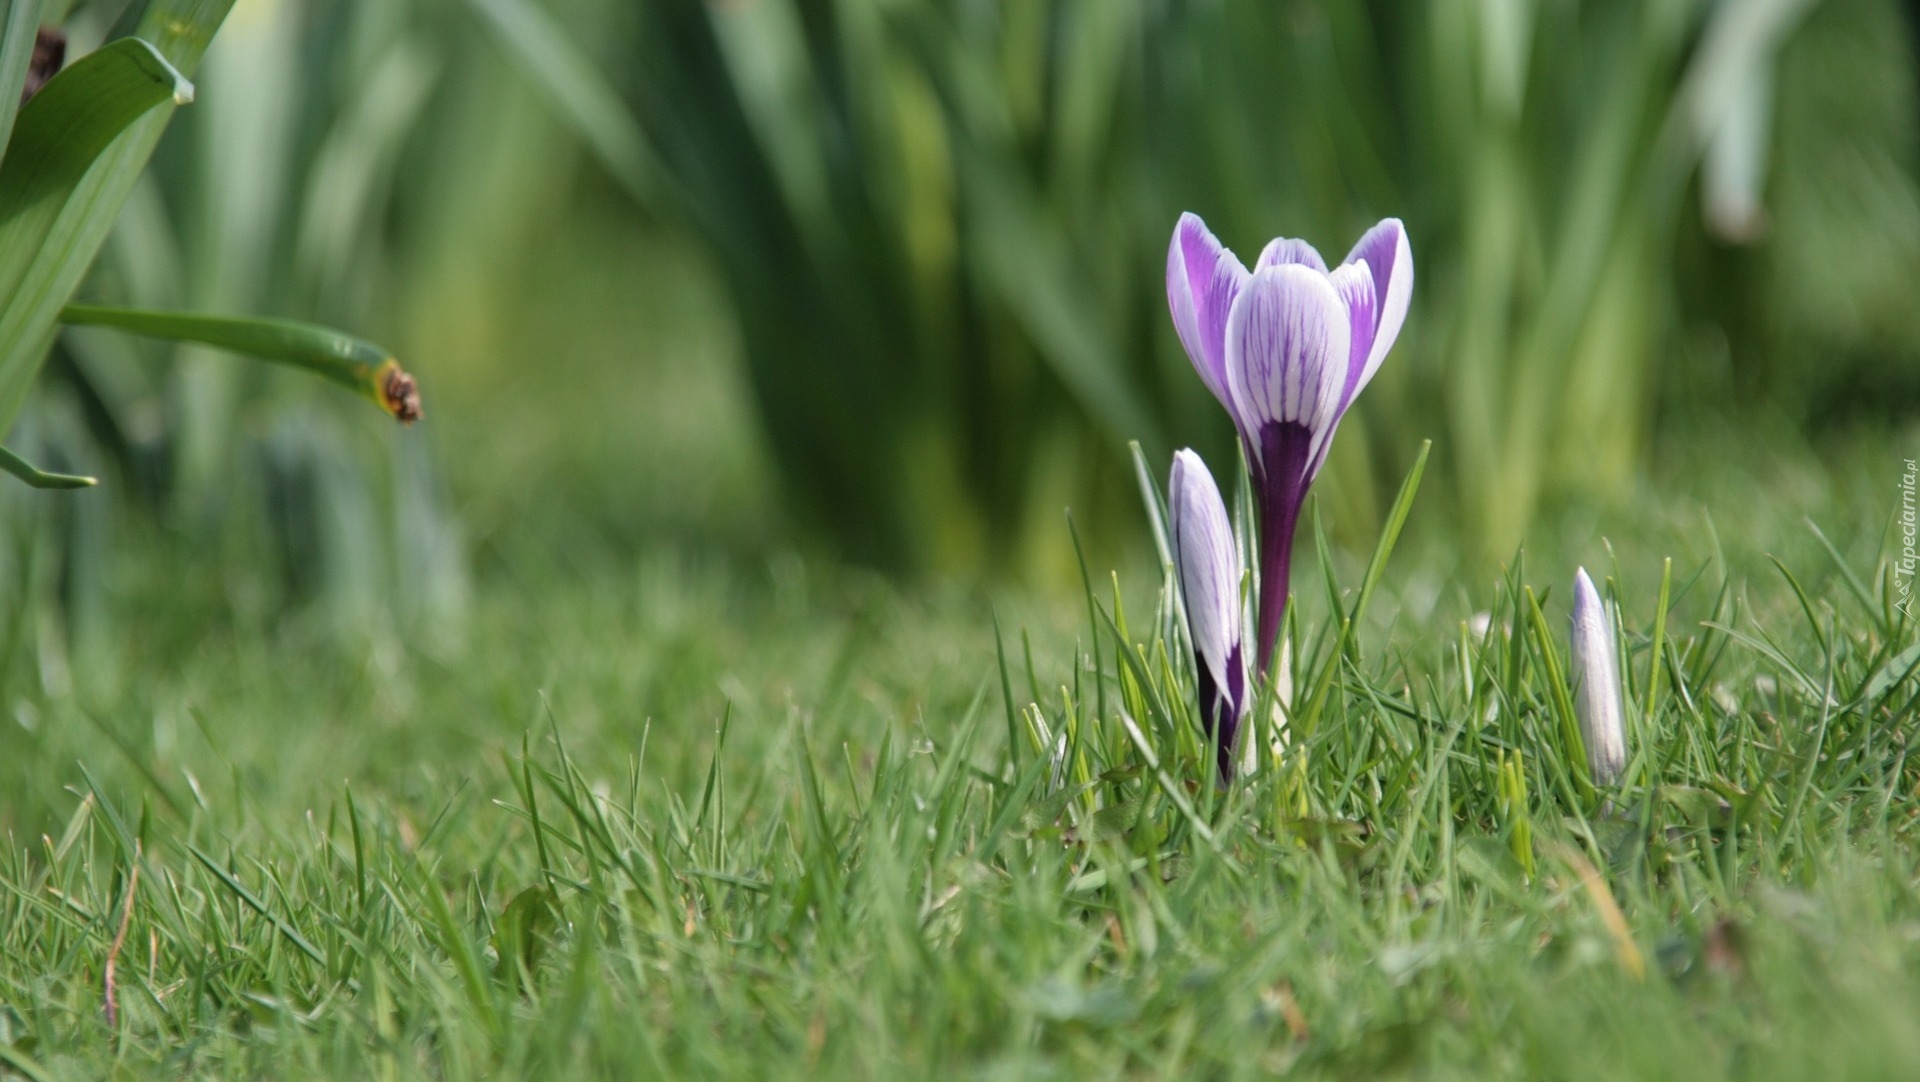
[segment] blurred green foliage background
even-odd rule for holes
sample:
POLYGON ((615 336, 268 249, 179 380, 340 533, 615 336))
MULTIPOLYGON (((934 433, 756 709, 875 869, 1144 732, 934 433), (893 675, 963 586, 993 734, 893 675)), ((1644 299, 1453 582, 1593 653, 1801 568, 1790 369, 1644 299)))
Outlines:
MULTIPOLYGON (((896 572, 1067 579, 1073 560, 1062 507, 1103 554, 1142 542, 1125 441, 1138 438, 1155 462, 1183 444, 1228 462, 1232 434, 1182 356, 1164 308, 1164 248, 1178 212, 1193 209, 1244 254, 1280 233, 1338 252, 1380 216, 1408 222, 1419 276, 1408 332, 1344 431, 1318 491, 1336 537, 1364 541, 1419 441, 1435 438, 1440 477, 1415 522, 1482 561, 1508 555, 1544 512, 1632 513, 1653 456, 1731 429, 1795 440, 1891 431, 1920 407, 1920 194, 1913 31, 1894 0, 1377 0, 239 0, 81 295, 82 299, 317 319, 379 337, 423 379, 429 421, 403 433, 304 380, 207 352, 68 330, 12 443, 107 478, 109 492, 70 497, 0 491, 8 596, 54 596, 76 650, 106 631, 117 551, 163 542, 236 613, 291 613, 328 632, 421 638, 457 633, 473 568, 560 565, 663 541, 751 552, 791 543, 896 572)), ((81 56, 108 36, 122 3, 53 0, 46 14, 81 56)))

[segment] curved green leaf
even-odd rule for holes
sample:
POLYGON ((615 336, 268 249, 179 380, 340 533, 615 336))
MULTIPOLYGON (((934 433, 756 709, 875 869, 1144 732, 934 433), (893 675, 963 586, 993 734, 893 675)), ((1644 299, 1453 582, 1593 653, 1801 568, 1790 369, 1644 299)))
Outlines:
POLYGON ((93 169, 122 135, 157 107, 191 100, 192 86, 154 46, 141 39, 121 39, 80 60, 52 79, 19 113, 4 162, 0 162, 0 433, 9 427, 44 354, 58 310, 91 261, 120 202, 102 195, 122 177, 93 169))
POLYGON ((406 424, 421 417, 419 396, 413 380, 385 349, 369 341, 322 326, 282 319, 227 317, 191 313, 70 305, 61 312, 60 321, 68 325, 108 327, 155 338, 199 343, 245 355, 299 367, 365 396, 406 424))
POLYGON ((33 297, 31 275, 68 195, 79 185, 96 160, 127 127, 161 103, 191 101, 193 87, 150 44, 139 39, 122 39, 86 57, 58 75, 20 111, 4 162, 0 162, 0 298, 9 313, 33 297))
POLYGON ((0 0, 0 157, 4 157, 4 150, 11 133, 33 55, 42 4, 41 0, 0 0))
MULTIPOLYGON (((59 210, 58 197, 76 187, 94 162, 127 127, 154 107, 168 101, 183 105, 193 99, 193 86, 148 42, 133 37, 109 44, 60 73, 20 111, 4 163, 0 163, 0 255, 13 256, 20 246, 46 234, 59 210)), ((6 258, 3 265, 18 272, 31 260, 6 258)))
MULTIPOLYGON (((54 335, 58 312, 91 265, 172 115, 172 106, 163 102, 129 124, 68 192, 38 248, 0 241, 0 434, 10 427, 54 335), (13 260, 29 260, 23 274, 8 271, 13 260)), ((236 0, 136 0, 128 6, 112 38, 136 37, 149 42, 178 73, 190 76, 236 0)))
POLYGON ((49 472, 41 470, 6 448, 0 446, 0 468, 30 486, 41 489, 66 490, 91 487, 97 484, 97 479, 89 476, 69 475, 49 472))

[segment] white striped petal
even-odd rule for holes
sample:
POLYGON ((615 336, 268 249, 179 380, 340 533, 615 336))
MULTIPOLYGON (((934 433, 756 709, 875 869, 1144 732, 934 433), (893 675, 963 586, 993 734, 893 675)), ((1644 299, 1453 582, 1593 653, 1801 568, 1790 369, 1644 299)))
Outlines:
POLYGON ((1339 410, 1348 368, 1352 325, 1349 310, 1327 275, 1300 264, 1283 264, 1256 272, 1236 297, 1228 316, 1225 340, 1227 385, 1238 427, 1252 441, 1267 424, 1292 422, 1304 426, 1319 441, 1331 428, 1339 410))
POLYGON ((1228 402, 1224 373, 1224 329, 1230 305, 1248 278, 1248 272, 1236 256, 1219 242, 1196 214, 1183 213, 1168 248, 1167 286, 1170 311, 1181 342, 1203 383, 1225 407, 1228 402))
POLYGON ((1364 364, 1356 363, 1360 370, 1350 400, 1371 380, 1395 342, 1407 315, 1414 278, 1413 259, 1403 223, 1396 217, 1381 221, 1360 238, 1344 262, 1348 265, 1364 263, 1370 270, 1377 296, 1374 334, 1364 356, 1364 364))

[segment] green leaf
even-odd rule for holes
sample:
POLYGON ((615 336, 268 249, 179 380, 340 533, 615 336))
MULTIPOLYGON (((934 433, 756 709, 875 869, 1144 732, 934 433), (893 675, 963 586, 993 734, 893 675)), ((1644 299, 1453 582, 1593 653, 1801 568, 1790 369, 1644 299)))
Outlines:
POLYGON ((495 927, 492 939, 495 955, 495 976, 517 992, 523 990, 524 984, 537 970, 553 933, 560 921, 557 896, 547 886, 537 885, 522 890, 512 898, 495 927))
POLYGON ((34 51, 42 4, 41 0, 0 0, 0 159, 4 159, 4 150, 12 131, 34 51))
MULTIPOLYGON (((64 195, 50 228, 40 243, 21 247, 8 238, 13 224, 0 213, 0 286, 0 435, 10 427, 53 336, 58 312, 88 270, 172 115, 172 105, 163 101, 128 125, 64 195), (23 263, 26 271, 13 273, 23 263)), ((148 0, 128 6, 115 37, 135 37, 150 43, 178 74, 190 76, 235 0, 148 0)), ((20 115, 13 144, 19 145, 19 127, 53 87, 51 82, 20 115)), ((88 61, 82 59, 53 81, 68 77, 88 61)))
POLYGON ((6 448, 0 446, 0 469, 12 475, 31 487, 52 490, 67 490, 90 487, 97 485, 97 479, 93 477, 53 473, 41 470, 6 448))
POLYGON ((4 1063, 8 1068, 35 1082, 44 1082, 54 1077, 24 1052, 0 1043, 0 1063, 4 1063))
POLYGON ((1086 833, 1086 840, 1093 842, 1108 842, 1122 840, 1139 820, 1142 800, 1137 796, 1105 807, 1096 812, 1086 833))
POLYGON ((1877 705, 1879 700, 1897 685, 1920 670, 1920 643, 1904 650, 1881 667, 1868 682, 1861 699, 1866 703, 1877 705))
MULTIPOLYGON (((178 105, 193 101, 194 87, 147 41, 131 38, 110 43, 58 74, 20 112, 6 162, 0 166, 0 212, 11 237, 18 236, 19 218, 41 209, 40 204, 73 187, 88 168, 125 129, 151 109, 169 100, 178 105)), ((40 228, 51 225, 50 216, 41 215, 40 228)))
POLYGON ((478 954, 466 933, 454 916, 451 908, 437 883, 428 883, 423 890, 432 924, 426 927, 437 934, 442 948, 451 961, 476 1015, 489 1033, 497 1033, 499 1026, 498 1012, 478 954))
MULTIPOLYGON (((157 107, 191 100, 192 86, 148 41, 123 38, 89 55, 56 76, 20 111, 4 163, 0 163, 0 345, 0 432, 9 427, 49 341, 55 314, 89 264, 100 242, 89 237, 91 220, 100 215, 110 224, 110 210, 85 197, 102 183, 93 167, 123 133, 157 107)), ((95 232, 103 239, 105 223, 95 232)))
POLYGON ((1413 500, 1418 490, 1432 444, 1430 440, 1423 440, 1415 462, 1407 474, 1392 506, 1378 542, 1366 570, 1361 589, 1349 616, 1349 622, 1357 627, 1365 612, 1385 568, 1386 563, 1409 515, 1413 500))
POLYGON ((185 74, 192 75, 236 0, 137 0, 128 7, 108 38, 137 37, 151 42, 166 59, 185 74))
POLYGON ((71 305, 62 310, 59 321, 68 325, 108 327, 166 340, 195 342, 304 369, 366 397, 406 424, 421 418, 420 400, 414 380, 383 347, 327 327, 283 319, 210 316, 192 313, 71 305))

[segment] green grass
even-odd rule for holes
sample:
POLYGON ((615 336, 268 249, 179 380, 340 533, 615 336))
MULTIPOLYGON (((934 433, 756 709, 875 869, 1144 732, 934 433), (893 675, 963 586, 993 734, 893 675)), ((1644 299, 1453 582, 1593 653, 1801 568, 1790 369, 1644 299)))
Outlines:
POLYGON ((1180 688, 1128 689, 1106 619, 1150 642, 1158 584, 1144 532, 1087 538, 1100 621, 1091 627, 1077 572, 994 588, 893 585, 781 549, 767 466, 739 407, 734 344, 696 267, 607 235, 582 259, 576 239, 525 269, 526 308, 490 338, 468 326, 418 327, 404 352, 434 397, 428 424, 474 554, 473 595, 458 625, 412 639, 384 623, 343 628, 319 598, 283 615, 267 548, 196 552, 133 515, 91 586, 104 618, 41 604, 87 570, 31 545, 36 494, 0 489, 13 542, 0 561, 0 840, 0 1077, 636 1077, 1188 1076, 1912 1077, 1920 1067, 1920 765, 1912 761, 1915 633, 1878 603, 1902 457, 1920 432, 1862 427, 1807 443, 1762 420, 1720 423, 1691 404, 1663 427, 1633 501, 1549 506, 1522 562, 1503 574, 1460 554, 1449 492, 1431 476, 1349 649, 1333 650, 1332 595, 1350 612, 1373 541, 1331 521, 1325 558, 1302 533, 1296 686, 1328 688, 1301 769, 1212 793, 1180 688), (1607 811, 1580 787, 1544 650, 1563 655, 1574 564, 1613 582, 1635 701, 1629 775, 1607 811), (1033 754, 1024 711, 1036 700, 1047 729, 1076 734, 1062 789, 1033 754), (1647 683, 1664 564, 1674 564, 1658 692, 1647 683), (1163 785, 1116 719, 1125 706, 1166 762, 1163 785), (1803 516, 1820 523, 1871 603, 1865 605, 1803 516), (1521 634, 1475 640, 1461 626, 1478 613, 1521 634), (118 1009, 107 1024, 103 972, 112 957, 118 1009))
MULTIPOLYGON (((1881 534, 1832 531, 1860 594, 1793 511, 1846 527, 1884 525, 1900 463, 1881 441, 1762 462, 1680 456, 1613 536, 1618 572, 1571 510, 1530 558, 1495 579, 1462 572, 1419 518, 1348 647, 1335 652, 1330 597, 1353 605, 1361 561, 1332 549, 1329 587, 1302 556, 1297 687, 1326 678, 1325 706, 1282 770, 1215 792, 1171 669, 1120 664, 1105 613, 1091 634, 1084 599, 1033 590, 901 589, 787 556, 698 555, 669 543, 544 562, 503 541, 484 562, 463 638, 438 645, 340 637, 318 622, 253 623, 223 597, 235 581, 159 544, 121 574, 122 627, 100 681, 41 627, 6 670, 10 717, 0 733, 0 1059, 25 1077, 920 1076, 1257 1076, 1290 1069, 1312 1077, 1913 1077, 1920 1061, 1920 761, 1914 761, 1915 626, 1886 610, 1881 534), (1559 735, 1571 555, 1615 580, 1631 694, 1630 769, 1619 791, 1588 794, 1559 735), (1746 475, 1788 468, 1849 483, 1742 504, 1746 475), (1675 556, 1657 688, 1648 688, 1662 555, 1675 556), (1050 731, 1074 733, 1059 768, 1032 753, 1029 703, 1050 731), (1150 771, 1117 717, 1136 716, 1166 774, 1150 771), (993 607, 1008 633, 1005 685, 994 650, 993 607), (107 961, 114 963, 117 1016, 103 1013, 107 961), (1461 626, 1479 611, 1494 630, 1478 640, 1461 626), (1686 501, 1695 484, 1724 494, 1704 507, 1686 501), (1753 552, 1783 552, 1791 581, 1753 552)), ((1130 647, 1151 642, 1156 575, 1136 564, 1119 578, 1130 647)))
MULTIPOLYGON (((1332 483, 1302 545, 1292 652, 1294 741, 1275 763, 1222 790, 1194 723, 1189 673, 1140 531, 1103 485, 1072 536, 1054 507, 1096 452, 1048 423, 1061 373, 999 389, 1044 408, 980 413, 980 431, 1038 451, 971 465, 1001 532, 955 531, 941 434, 905 429, 907 460, 874 450, 882 417, 826 426, 854 466, 935 484, 840 486, 841 528, 885 499, 935 567, 1003 547, 1027 581, 992 588, 888 583, 782 548, 815 459, 755 424, 748 388, 845 411, 821 374, 853 353, 798 349, 771 308, 725 304, 728 263, 609 203, 605 177, 568 184, 565 154, 515 154, 512 99, 492 95, 461 116, 525 166, 465 170, 460 133, 395 159, 409 176, 420 154, 485 181, 367 196, 384 242, 350 276, 387 300, 362 306, 321 267, 318 308, 380 311, 428 389, 432 422, 403 436, 318 415, 311 430, 246 417, 232 444, 152 452, 190 475, 181 499, 138 510, 117 465, 97 493, 62 498, 0 486, 0 1078, 197 1077, 1380 1077, 1920 1077, 1920 642, 1891 599, 1888 520, 1919 431, 1856 427, 1807 444, 1749 400, 1736 424, 1706 401, 1753 376, 1754 342, 1689 333, 1650 447, 1620 423, 1573 435, 1614 453, 1545 462, 1519 455, 1429 482, 1389 565, 1332 483), (1595 570, 1618 611, 1632 737, 1624 782, 1597 792, 1584 778, 1564 679, 1567 588, 1576 562, 1595 570), (1465 529, 1492 467, 1555 477, 1522 557, 1489 569, 1465 529), (432 514, 388 514, 353 467, 320 486, 324 514, 301 516, 302 449, 337 437, 411 478, 395 505, 432 514), (497 204, 525 238, 475 260, 466 235, 497 204), (410 241, 414 205, 446 207, 441 242, 410 241), (292 469, 222 473, 278 446, 292 469)), ((977 336, 922 336, 971 380, 980 359, 1116 363, 1025 287, 977 336)), ((1416 392, 1394 413, 1381 391, 1364 407, 1381 451, 1440 435, 1437 462, 1460 461, 1461 440, 1548 413, 1513 409, 1455 434, 1416 392)), ((1801 315, 1754 341, 1817 339, 1822 366, 1849 347, 1893 356, 1840 288, 1840 322, 1801 315)), ((220 287, 231 246, 203 259, 187 212, 185 276, 247 309, 292 286, 220 287)), ((1605 318, 1583 365, 1617 383, 1640 328, 1605 318)), ((1037 247, 1004 217, 962 261, 985 271, 1037 247)), ((1450 349, 1445 371, 1408 356, 1386 375, 1412 391, 1501 351, 1450 349)), ((349 185, 319 184, 282 231, 303 243, 349 185)), ((1006 175, 956 173, 966 191, 997 192, 1041 160, 1006 142, 1006 175)), ((1128 177, 1073 168, 1029 194, 1044 203, 1128 177)), ((79 431, 71 373, 27 417, 79 431)), ((1355 424, 1333 462, 1355 477, 1381 470, 1355 424)), ((198 376, 173 385, 200 421, 229 414, 198 376)), ((1037 23, 1010 25, 1008 73, 1041 56, 1037 23)), ((853 352, 891 373, 906 346, 855 332, 853 352)), ((461 67, 447 45, 452 102, 500 73, 461 67)), ((327 178, 358 107, 327 134, 312 174, 327 178)), ((220 168, 167 205, 220 205, 220 168)), ((427 29, 380 38, 400 72, 427 29)), ((1902 210, 1882 199, 1862 218, 1897 240, 1902 210)), ((1562 260, 1468 281, 1497 292, 1562 260)), ((1165 325, 1123 321, 1137 361, 1165 325)), ((145 432, 163 403, 143 390, 125 412, 145 432)), ((120 159, 144 162, 158 127, 150 117, 120 159)), ((1611 415, 1588 380, 1570 398, 1591 418, 1611 415)), ((153 10, 224 13, 229 0, 179 0, 153 10)), ((1605 272, 1637 290, 1635 248, 1605 272)), ((132 170, 89 171, 110 195, 132 170)), ((781 265, 754 236, 748 268, 781 265)))

